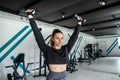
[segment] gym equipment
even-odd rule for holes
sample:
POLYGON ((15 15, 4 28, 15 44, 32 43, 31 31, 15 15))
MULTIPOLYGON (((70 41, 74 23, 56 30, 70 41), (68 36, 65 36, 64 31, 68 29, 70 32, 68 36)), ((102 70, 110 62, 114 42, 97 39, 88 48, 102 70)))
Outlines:
POLYGON ((88 61, 90 66, 91 62, 91 60, 95 60, 96 59, 95 52, 96 54, 96 49, 97 45, 95 44, 87 44, 84 48, 84 53, 85 51, 84 56, 84 58, 83 58, 81 53, 80 58, 78 58, 79 63, 80 62, 84 62, 88 61))
POLYGON ((96 59, 94 55, 95 53, 95 46, 92 44, 87 44, 85 47, 85 53, 87 53, 89 58, 93 59, 94 61, 96 59))
POLYGON ((74 16, 77 20, 83 22, 81 23, 86 23, 86 19, 85 19, 81 17, 77 15, 79 14, 74 14, 74 16))
POLYGON ((13 60, 14 65, 8 66, 5 67, 8 68, 12 67, 14 71, 12 75, 10 73, 8 74, 7 75, 8 80, 22 80, 26 80, 26 72, 25 71, 28 67, 28 65, 25 69, 25 65, 24 58, 25 54, 23 53, 19 53, 21 54, 18 54, 14 61, 13 60), (21 77, 17 70, 20 63, 21 64, 22 63, 23 65, 23 75, 21 77), (12 78, 13 76, 13 79, 12 78))
MULTIPOLYGON (((45 59, 45 54, 41 52, 43 51, 40 50, 40 54, 39 58, 40 56, 39 63, 39 68, 37 69, 36 70, 40 69, 39 70, 39 74, 38 75, 34 75, 34 77, 45 76, 47 76, 47 63, 45 59), (42 56, 44 59, 43 66, 42 64, 42 56), (44 73, 42 75, 42 69, 44 69, 44 73)), ((50 34, 44 41, 48 40, 51 36, 50 34)), ((48 46, 50 42, 50 39, 47 44, 48 46)))
POLYGON ((80 56, 78 59, 78 62, 83 62, 81 63, 86 62, 88 61, 90 66, 91 63, 91 61, 90 57, 85 54, 84 59, 82 56, 82 51, 81 53, 79 52, 78 52, 80 56))
POLYGON ((34 16, 34 18, 37 18, 40 14, 39 10, 34 10, 34 8, 32 12, 26 12, 26 10, 27 9, 23 8, 19 11, 19 15, 23 17, 27 17, 28 14, 30 14, 34 16))
POLYGON ((78 53, 78 51, 82 38, 83 37, 79 37, 79 38, 76 45, 74 50, 72 54, 70 55, 70 59, 68 64, 67 67, 67 71, 71 71, 69 72, 71 73, 75 71, 78 71, 78 69, 76 69, 77 61, 76 57, 76 53, 78 53))
POLYGON ((94 55, 96 59, 97 58, 102 57, 102 50, 100 49, 98 49, 94 55))
POLYGON ((71 73, 75 71, 78 71, 78 69, 76 69, 77 62, 76 64, 77 60, 76 62, 76 55, 73 57, 74 58, 69 60, 69 64, 67 66, 67 71, 71 71, 69 72, 71 73))
MULTIPOLYGON (((77 60, 76 62, 77 59, 76 58, 76 53, 78 53, 78 49, 80 45, 82 38, 81 36, 80 36, 77 43, 73 52, 70 56, 70 58, 69 62, 67 66, 67 71, 70 71, 71 73, 78 70, 79 69, 76 69, 77 62, 76 64, 77 60)), ((76 14, 74 14, 74 18, 78 19, 77 20, 82 22, 83 23, 84 23, 84 19, 76 14)))

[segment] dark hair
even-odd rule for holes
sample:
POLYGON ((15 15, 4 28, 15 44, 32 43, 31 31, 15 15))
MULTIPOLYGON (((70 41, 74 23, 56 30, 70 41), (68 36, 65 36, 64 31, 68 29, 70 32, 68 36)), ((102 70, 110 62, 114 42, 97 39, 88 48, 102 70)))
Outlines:
POLYGON ((54 29, 51 36, 50 43, 51 46, 54 46, 54 41, 53 43, 52 39, 55 35, 57 33, 62 33, 63 35, 63 32, 62 31, 58 29, 54 29))

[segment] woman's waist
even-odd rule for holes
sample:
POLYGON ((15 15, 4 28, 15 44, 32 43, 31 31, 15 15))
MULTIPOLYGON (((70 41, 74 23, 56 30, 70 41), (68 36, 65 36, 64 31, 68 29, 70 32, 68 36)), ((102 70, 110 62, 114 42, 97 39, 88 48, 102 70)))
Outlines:
POLYGON ((67 64, 49 64, 49 69, 53 72, 62 72, 66 71, 66 68, 67 64))

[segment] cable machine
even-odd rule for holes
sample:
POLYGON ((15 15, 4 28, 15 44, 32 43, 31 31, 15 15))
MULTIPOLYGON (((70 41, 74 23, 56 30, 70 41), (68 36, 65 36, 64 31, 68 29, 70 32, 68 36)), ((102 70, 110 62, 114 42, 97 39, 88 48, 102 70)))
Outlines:
POLYGON ((24 58, 25 54, 24 53, 20 53, 20 55, 19 53, 15 59, 14 58, 13 65, 4 67, 7 68, 8 68, 12 67, 13 69, 13 74, 10 73, 8 74, 7 75, 8 80, 26 80, 26 70, 28 67, 29 66, 25 67, 25 63, 24 58), (20 75, 18 71, 17 71, 20 64, 23 64, 23 70, 22 68, 23 75, 20 75))
POLYGON ((96 59, 95 55, 97 46, 96 44, 87 44, 84 48, 84 53, 85 51, 84 56, 83 58, 81 53, 80 58, 78 58, 79 62, 84 62, 88 61, 90 66, 91 62, 91 59, 94 60, 96 59))
MULTIPOLYGON (((39 71, 39 74, 38 75, 34 75, 34 77, 45 76, 47 76, 47 63, 46 62, 44 53, 40 50, 39 63, 39 69, 38 67, 39 71), (44 59, 43 66, 42 64, 42 56, 44 59), (44 73, 42 75, 42 69, 44 69, 44 73)), ((44 41, 47 41, 51 36, 50 34, 44 41)), ((50 39, 47 44, 48 46, 50 42, 50 39)), ((40 30, 41 30, 41 29, 40 28, 40 30)))

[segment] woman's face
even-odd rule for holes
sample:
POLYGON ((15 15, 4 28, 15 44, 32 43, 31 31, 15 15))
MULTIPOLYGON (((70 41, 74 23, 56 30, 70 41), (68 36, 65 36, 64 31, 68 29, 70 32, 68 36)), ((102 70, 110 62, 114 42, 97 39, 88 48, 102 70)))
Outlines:
POLYGON ((56 33, 52 39, 54 43, 54 47, 61 47, 63 43, 63 33, 56 33))

